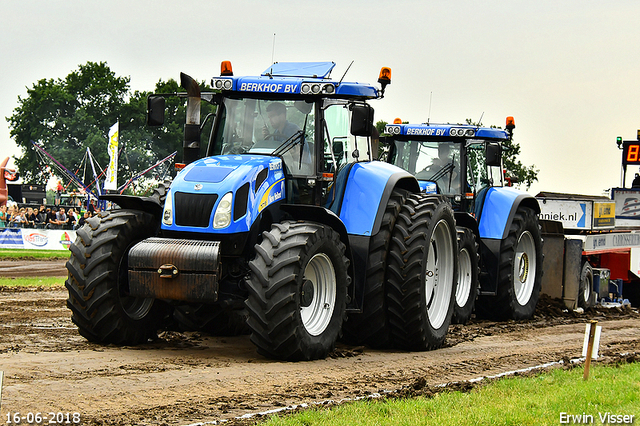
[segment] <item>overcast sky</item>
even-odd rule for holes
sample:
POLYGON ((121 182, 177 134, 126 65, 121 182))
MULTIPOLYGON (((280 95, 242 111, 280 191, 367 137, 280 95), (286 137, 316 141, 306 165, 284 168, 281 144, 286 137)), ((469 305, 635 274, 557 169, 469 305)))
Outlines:
MULTIPOLYGON (((636 0, 574 0, 536 1, 504 0, 334 1, 314 2, 306 1, 194 0, 172 1, 0 0, 0 156, 21 154, 11 138, 5 117, 11 116, 19 98, 39 79, 62 78, 88 61, 105 61, 118 76, 130 76, 132 90, 152 90, 159 79, 178 78, 181 71, 203 81, 219 74, 221 60, 231 60, 236 75, 258 75, 274 61, 335 61, 332 78, 339 79, 351 61, 355 61, 346 80, 376 83, 380 66, 392 67, 392 81, 383 100, 373 101, 377 120, 393 121, 396 116, 411 122, 425 122, 429 117, 429 97, 431 102, 430 122, 463 122, 468 118, 503 127, 506 115, 516 117, 515 141, 522 147, 521 162, 540 168, 539 180, 529 192, 550 191, 600 195, 605 189, 621 185, 620 153, 615 144, 616 136, 634 140, 640 123, 640 3, 636 0)), ((639 170, 629 169, 628 177, 639 170)))

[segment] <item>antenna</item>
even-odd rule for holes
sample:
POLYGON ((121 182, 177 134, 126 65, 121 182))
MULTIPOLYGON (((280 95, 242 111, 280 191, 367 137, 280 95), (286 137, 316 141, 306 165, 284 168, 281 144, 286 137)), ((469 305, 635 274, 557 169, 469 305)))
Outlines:
POLYGON ((478 129, 482 124, 482 119, 484 115, 484 111, 483 111, 479 120, 477 124, 478 129))
POLYGON ((272 51, 272 65, 274 62, 274 57, 275 47, 276 33, 273 33, 272 51))
POLYGON ((354 62, 354 60, 352 60, 350 64, 345 71, 343 75, 339 81, 338 83, 338 87, 340 85, 347 73, 354 62))
POLYGON ((432 92, 431 90, 430 95, 429 108, 427 122, 426 124, 429 125, 430 121, 431 110, 432 98, 432 92))

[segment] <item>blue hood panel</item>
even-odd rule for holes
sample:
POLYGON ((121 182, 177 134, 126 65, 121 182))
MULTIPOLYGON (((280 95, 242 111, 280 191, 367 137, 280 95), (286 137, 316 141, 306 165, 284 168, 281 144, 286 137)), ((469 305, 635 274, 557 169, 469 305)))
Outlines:
POLYGON ((162 229, 175 231, 225 234, 232 233, 247 232, 261 211, 269 205, 285 199, 285 184, 281 158, 261 155, 224 155, 205 158, 195 161, 180 172, 172 184, 168 195, 173 203, 173 223, 169 226, 163 224, 162 229), (215 200, 212 210, 203 214, 209 214, 207 227, 198 226, 188 223, 180 225, 176 224, 176 212, 180 212, 182 217, 187 217, 202 206, 205 200, 212 200, 212 195, 215 200), (212 225, 214 214, 223 196, 228 193, 232 193, 232 221, 226 228, 214 229, 212 225), (189 200, 190 206, 177 205, 175 196, 178 192, 182 193, 182 200, 189 200), (197 202, 201 198, 203 203, 197 202))

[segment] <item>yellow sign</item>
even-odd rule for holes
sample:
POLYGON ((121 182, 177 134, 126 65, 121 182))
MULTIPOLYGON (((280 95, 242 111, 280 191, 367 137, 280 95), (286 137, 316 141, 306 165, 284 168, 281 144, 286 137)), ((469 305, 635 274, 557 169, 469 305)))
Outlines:
POLYGON ((615 226, 615 202, 594 202, 593 224, 594 228, 611 227, 615 226))

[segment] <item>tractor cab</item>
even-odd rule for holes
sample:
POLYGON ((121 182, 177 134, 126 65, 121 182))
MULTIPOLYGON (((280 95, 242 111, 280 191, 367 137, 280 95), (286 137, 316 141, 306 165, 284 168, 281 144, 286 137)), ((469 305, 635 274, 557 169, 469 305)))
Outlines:
MULTIPOLYGON (((334 62, 274 63, 259 76, 235 77, 230 62, 224 61, 221 67, 221 75, 210 80, 214 92, 201 93, 197 84, 188 76, 181 74, 181 84, 188 92, 173 95, 188 97, 184 147, 185 168, 170 185, 173 193, 190 194, 195 201, 202 194, 217 193, 217 199, 208 200, 215 212, 225 193, 234 193, 234 220, 218 227, 202 222, 199 227, 206 227, 211 232, 247 232, 257 217, 267 206, 277 202, 289 204, 323 206, 337 214, 340 208, 336 191, 338 177, 350 164, 372 160, 371 139, 374 130, 372 109, 365 101, 383 97, 384 88, 390 81, 390 70, 383 67, 379 79, 382 89, 366 84, 330 80, 330 74, 335 66, 334 62), (216 111, 202 121, 214 119, 204 158, 199 158, 202 126, 199 113, 201 99, 216 105, 216 111), (240 223, 240 227, 234 227, 234 222, 240 223)), ((148 121, 150 125, 161 125, 164 120, 164 94, 149 96, 148 121)), ((172 231, 195 231, 191 221, 166 221, 162 228, 172 231)))
POLYGON ((435 124, 403 124, 396 118, 396 123, 387 125, 385 129, 385 140, 388 147, 387 161, 406 170, 418 179, 422 192, 443 194, 450 198, 455 210, 473 212, 475 206, 474 202, 484 189, 492 187, 500 187, 504 185, 501 157, 501 142, 509 139, 509 132, 495 128, 486 128, 467 125, 435 124))

